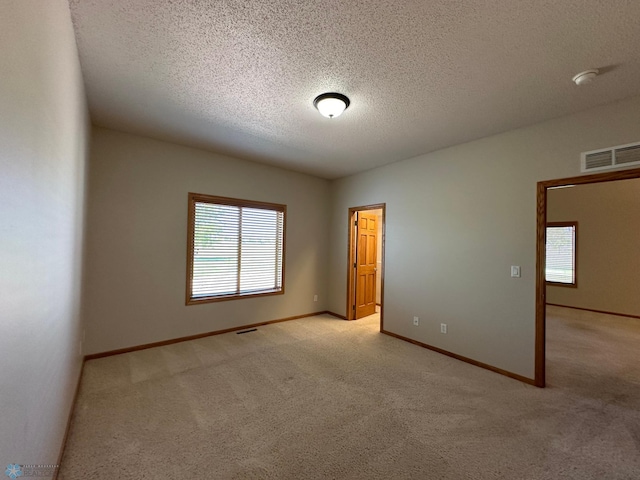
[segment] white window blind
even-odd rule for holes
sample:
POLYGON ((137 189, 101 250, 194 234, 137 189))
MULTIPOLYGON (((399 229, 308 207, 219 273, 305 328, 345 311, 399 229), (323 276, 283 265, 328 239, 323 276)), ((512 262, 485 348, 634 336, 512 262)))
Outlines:
POLYGON ((546 281, 555 283, 570 284, 572 285, 576 283, 576 224, 566 224, 558 225, 548 224, 546 231, 546 281))
POLYGON ((189 299, 196 300, 281 292, 283 287, 284 208, 272 208, 259 206, 253 201, 248 207, 238 200, 238 206, 225 203, 216 203, 214 196, 212 201, 199 201, 194 198, 193 213, 191 271, 191 286, 189 299))

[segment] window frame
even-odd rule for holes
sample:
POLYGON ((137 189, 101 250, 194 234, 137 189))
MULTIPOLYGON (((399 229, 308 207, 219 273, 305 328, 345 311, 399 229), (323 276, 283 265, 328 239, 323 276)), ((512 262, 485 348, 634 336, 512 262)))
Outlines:
POLYGON ((551 286, 556 286, 572 288, 577 288, 578 284, 578 221, 567 221, 565 222, 547 222, 545 229, 545 284, 551 286), (549 227, 573 227, 574 231, 574 241, 573 248, 574 250, 573 279, 572 283, 550 281, 546 280, 546 272, 547 264, 546 249, 547 233, 549 227))
POLYGON ((187 254, 186 297, 186 305, 194 305, 247 298, 251 298, 275 295, 281 295, 285 293, 286 232, 287 208, 285 204, 280 204, 201 194, 190 192, 188 196, 187 254), (195 203, 209 203, 219 205, 264 209, 283 213, 282 236, 282 271, 281 275, 282 285, 279 290, 256 292, 227 294, 193 298, 192 295, 194 255, 195 213, 195 203))

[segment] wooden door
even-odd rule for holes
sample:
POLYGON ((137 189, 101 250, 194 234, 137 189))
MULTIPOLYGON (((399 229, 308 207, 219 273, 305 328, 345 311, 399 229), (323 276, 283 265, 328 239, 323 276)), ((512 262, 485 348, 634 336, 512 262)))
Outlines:
POLYGON ((377 215, 364 212, 358 212, 357 216, 356 231, 356 272, 355 289, 356 307, 355 318, 358 319, 375 313, 376 301, 377 248, 377 242, 378 220, 377 215))

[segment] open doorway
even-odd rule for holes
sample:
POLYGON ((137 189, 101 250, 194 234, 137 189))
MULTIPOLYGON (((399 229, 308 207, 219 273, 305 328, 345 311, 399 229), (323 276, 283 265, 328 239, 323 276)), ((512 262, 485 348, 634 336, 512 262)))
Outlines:
POLYGON ((383 329, 384 295, 385 222, 386 204, 380 204, 370 205, 350 208, 348 214, 349 234, 348 238, 347 279, 347 320, 356 320, 380 313, 380 328, 383 329))
MULTIPOLYGON (((537 231, 536 264, 536 323, 535 386, 544 387, 546 383, 546 355, 547 305, 548 301, 547 292, 547 241, 548 227, 558 227, 558 235, 562 235, 562 229, 569 240, 578 231, 577 224, 572 227, 565 222, 561 224, 553 223, 554 218, 548 219, 548 190, 566 187, 634 179, 640 178, 640 169, 622 171, 538 182, 537 189, 537 231)), ((574 264, 573 278, 569 275, 565 275, 567 283, 575 288, 581 282, 575 275, 579 269, 574 264)))

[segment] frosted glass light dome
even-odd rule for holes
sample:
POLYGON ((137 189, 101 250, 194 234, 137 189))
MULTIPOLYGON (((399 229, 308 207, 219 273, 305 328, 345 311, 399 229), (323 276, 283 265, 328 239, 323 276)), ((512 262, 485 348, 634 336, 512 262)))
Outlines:
POLYGON ((342 114, 350 104, 349 99, 344 95, 337 93, 324 93, 315 98, 314 105, 322 115, 328 118, 335 118, 342 114))

